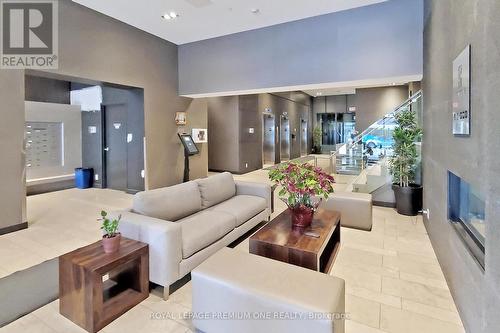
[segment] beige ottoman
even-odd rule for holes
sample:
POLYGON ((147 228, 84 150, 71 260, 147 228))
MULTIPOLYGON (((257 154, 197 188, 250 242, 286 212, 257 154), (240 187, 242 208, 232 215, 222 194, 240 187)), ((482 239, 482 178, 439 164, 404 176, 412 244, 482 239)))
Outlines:
POLYGON ((339 211, 341 214, 341 226, 365 230, 370 231, 372 228, 372 195, 370 194, 353 192, 339 192, 332 193, 327 200, 321 203, 321 207, 331 210, 339 211))
POLYGON ((342 279, 292 265, 236 250, 225 248, 218 252, 192 271, 192 282, 193 324, 197 330, 207 333, 253 333, 258 332, 267 333, 344 333, 345 291, 345 283, 342 279))

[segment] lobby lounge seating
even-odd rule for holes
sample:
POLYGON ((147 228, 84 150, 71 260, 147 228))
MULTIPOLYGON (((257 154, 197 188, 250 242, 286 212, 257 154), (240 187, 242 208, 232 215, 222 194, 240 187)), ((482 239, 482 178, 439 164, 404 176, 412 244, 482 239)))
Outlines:
POLYGON ((338 211, 341 213, 341 226, 370 231, 372 228, 372 195, 367 193, 347 192, 339 192, 332 193, 327 200, 322 202, 320 206, 326 209, 338 211))
POLYGON ((207 333, 221 333, 228 332, 251 333, 257 332, 292 333, 312 332, 317 333, 343 333, 345 322, 342 316, 345 311, 345 283, 342 279, 297 266, 228 248, 224 248, 193 270, 192 279, 193 324, 197 330, 207 333))
POLYGON ((164 286, 164 299, 168 298, 170 284, 180 279, 213 254, 242 236, 260 223, 269 219, 271 210, 271 187, 264 184, 235 181, 230 173, 223 173, 209 177, 169 187, 137 193, 134 197, 132 210, 112 212, 113 216, 122 215, 119 230, 123 236, 149 244, 150 260, 150 281, 164 286))

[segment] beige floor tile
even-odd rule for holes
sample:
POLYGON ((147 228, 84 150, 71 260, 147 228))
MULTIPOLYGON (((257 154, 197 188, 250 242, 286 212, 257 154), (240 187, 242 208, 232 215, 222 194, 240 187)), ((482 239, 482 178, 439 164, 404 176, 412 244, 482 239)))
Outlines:
POLYGON ((402 305, 402 309, 408 311, 418 313, 430 317, 437 319, 455 324, 461 326, 463 325, 459 315, 457 311, 450 311, 435 307, 414 302, 407 300, 403 300, 402 305))
POLYGON ((364 288, 372 291, 379 292, 381 291, 381 282, 382 276, 378 274, 370 273, 356 268, 338 265, 334 265, 332 270, 331 275, 339 277, 345 280, 346 284, 346 289, 358 287, 359 288, 364 288))
POLYGON ((374 328, 379 328, 380 320, 380 303, 373 301, 368 300, 364 298, 358 297, 347 293, 346 298, 346 313, 350 315, 349 319, 374 328))
POLYGON ((182 333, 186 331, 187 327, 171 319, 167 316, 164 317, 160 316, 155 316, 155 313, 150 309, 142 305, 138 305, 127 312, 104 328, 104 333, 134 333, 139 332, 158 333, 171 332, 182 333))
POLYGON ((400 279, 402 280, 419 283, 422 284, 438 288, 443 288, 441 289, 449 290, 447 283, 445 279, 434 279, 423 277, 422 276, 404 272, 400 272, 399 275, 400 279))
POLYGON ((403 272, 408 273, 426 278, 440 280, 444 280, 443 274, 439 265, 433 264, 414 261, 404 257, 384 256, 383 261, 383 266, 403 272))
POLYGON ((86 331, 68 319, 61 315, 58 311, 58 300, 40 308, 32 313, 36 317, 40 320, 45 324, 50 327, 54 330, 59 333, 85 333, 86 331))
POLYGON ((363 250, 353 248, 349 247, 344 247, 336 259, 336 263, 343 264, 347 264, 347 263, 360 265, 363 266, 371 266, 382 267, 383 255, 363 250))
POLYGON ((361 264, 354 262, 345 261, 343 262, 336 262, 333 269, 334 271, 336 266, 339 270, 343 267, 355 269, 361 272, 365 272, 372 273, 377 275, 390 277, 399 278, 399 271, 389 268, 381 266, 367 265, 361 264))
POLYGON ((341 238, 342 242, 353 244, 362 245, 383 249, 384 247, 384 239, 385 239, 384 235, 378 234, 373 234, 368 231, 363 231, 352 229, 346 228, 342 228, 341 233, 341 238))
POLYGON ((386 277, 382 277, 382 293, 390 295, 399 296, 404 300, 405 299, 424 304, 444 309, 453 311, 455 307, 453 300, 448 290, 446 290, 425 285, 418 283, 386 277))
POLYGON ((395 238, 391 238, 385 237, 384 240, 384 248, 389 250, 393 250, 399 252, 411 254, 419 256, 423 256, 431 258, 436 258, 434 251, 430 242, 419 241, 401 240, 395 238))
POLYGON ((348 333, 387 333, 378 329, 362 324, 352 320, 346 320, 345 327, 345 332, 348 333))
POLYGON ((382 292, 375 292, 367 289, 356 287, 350 287, 346 292, 346 293, 369 300, 383 304, 384 304, 398 308, 401 308, 402 304, 401 297, 380 293, 382 292))
POLYGON ((464 333, 463 328, 459 325, 457 325, 413 312, 398 309, 384 305, 381 305, 381 329, 390 333, 459 333, 464 333))
POLYGON ((29 333, 33 332, 40 333, 59 333, 52 328, 48 326, 41 320, 37 317, 32 314, 29 314, 0 329, 2 333, 4 332, 9 333, 29 333))
POLYGON ((364 251, 382 255, 394 256, 398 255, 397 251, 384 249, 382 248, 374 247, 367 245, 360 244, 356 243, 344 242, 342 244, 343 247, 348 248, 362 250, 364 251))

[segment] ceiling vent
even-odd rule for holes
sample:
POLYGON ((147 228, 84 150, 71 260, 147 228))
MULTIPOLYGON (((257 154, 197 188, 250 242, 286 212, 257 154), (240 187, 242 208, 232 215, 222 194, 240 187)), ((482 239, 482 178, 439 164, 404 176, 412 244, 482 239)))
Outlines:
POLYGON ((184 0, 188 3, 197 8, 205 7, 211 5, 212 3, 212 1, 210 0, 184 0))

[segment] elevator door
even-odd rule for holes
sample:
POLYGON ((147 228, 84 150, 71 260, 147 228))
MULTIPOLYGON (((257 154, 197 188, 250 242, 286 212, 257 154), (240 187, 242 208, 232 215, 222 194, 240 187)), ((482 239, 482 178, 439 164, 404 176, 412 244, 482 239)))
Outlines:
POLYGON ((275 120, 274 115, 268 114, 263 114, 263 151, 262 155, 263 161, 264 166, 271 165, 275 165, 275 144, 276 140, 275 129, 275 120))
POLYGON ((308 126, 307 121, 303 119, 301 119, 300 139, 300 146, 301 156, 306 156, 308 153, 308 146, 307 142, 308 134, 308 130, 307 132, 308 126))
POLYGON ((290 160, 290 132, 289 119, 286 117, 282 116, 280 122, 280 160, 281 162, 290 160))
POLYGON ((106 157, 105 162, 106 168, 106 187, 109 188, 119 190, 127 190, 127 112, 125 104, 117 104, 115 105, 107 105, 105 109, 105 139, 106 147, 104 148, 106 157))

